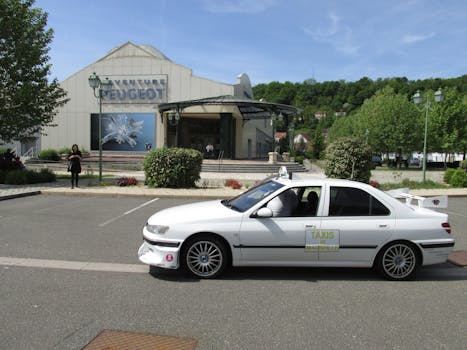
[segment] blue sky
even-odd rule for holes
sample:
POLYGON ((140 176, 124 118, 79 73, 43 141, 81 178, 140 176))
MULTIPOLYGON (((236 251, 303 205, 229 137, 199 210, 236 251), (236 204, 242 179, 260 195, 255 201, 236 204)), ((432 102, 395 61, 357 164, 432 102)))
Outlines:
POLYGON ((50 52, 52 66, 52 76, 62 80, 107 54, 112 49, 129 41, 156 47, 173 61, 192 69, 195 75, 226 83, 235 83, 238 74, 247 72, 253 84, 275 81, 301 82, 312 77, 320 82, 335 80, 355 81, 365 76, 372 79, 404 76, 412 80, 434 77, 449 78, 467 74, 467 1, 461 0, 273 0, 36 0, 35 7, 40 7, 49 14, 48 24, 55 32, 50 52))

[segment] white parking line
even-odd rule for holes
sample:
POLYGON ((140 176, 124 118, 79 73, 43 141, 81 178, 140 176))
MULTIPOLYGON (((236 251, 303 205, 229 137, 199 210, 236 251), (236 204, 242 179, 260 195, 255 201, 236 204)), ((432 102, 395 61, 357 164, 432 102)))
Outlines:
POLYGON ((110 223, 111 223, 116 220, 133 212, 149 204, 158 200, 160 199, 158 198, 154 198, 156 199, 151 200, 140 205, 122 214, 107 221, 98 225, 101 227, 105 226, 110 223))
POLYGON ((148 273, 148 266, 141 264, 130 264, 108 263, 87 262, 73 261, 40 259, 18 258, 6 257, 0 257, 0 265, 7 266, 42 268, 63 269, 71 270, 88 271, 113 272, 140 273, 148 273))

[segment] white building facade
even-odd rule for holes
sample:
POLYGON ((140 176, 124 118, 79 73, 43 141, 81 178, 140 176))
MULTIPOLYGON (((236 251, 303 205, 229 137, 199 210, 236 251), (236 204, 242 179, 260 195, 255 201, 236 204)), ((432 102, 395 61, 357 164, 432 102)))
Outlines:
POLYGON ((233 85, 214 81, 192 75, 192 70, 172 61, 154 47, 142 46, 128 42, 112 50, 104 57, 79 71, 63 81, 60 86, 68 93, 69 102, 64 106, 59 108, 53 126, 46 128, 40 140, 40 149, 71 147, 75 143, 91 151, 97 151, 99 147, 99 103, 89 85, 88 77, 95 72, 101 80, 108 78, 112 83, 111 90, 102 98, 102 139, 104 152, 144 152, 150 149, 165 146, 187 147, 197 149, 209 157, 216 157, 222 152, 225 158, 245 159, 250 158, 265 158, 273 143, 272 127, 268 116, 246 119, 235 103, 211 103, 187 106, 171 111, 160 112, 159 106, 176 103, 180 101, 190 101, 220 96, 229 96, 244 101, 253 99, 249 77, 244 74, 238 77, 237 84, 233 85))

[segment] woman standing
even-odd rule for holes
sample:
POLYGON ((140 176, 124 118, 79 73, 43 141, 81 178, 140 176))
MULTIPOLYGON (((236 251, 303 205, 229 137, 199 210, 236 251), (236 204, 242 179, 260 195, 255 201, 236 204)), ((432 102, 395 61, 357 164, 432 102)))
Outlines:
POLYGON ((69 163, 68 169, 71 173, 71 188, 73 189, 75 184, 77 188, 78 186, 78 174, 81 173, 81 165, 82 153, 81 153, 77 144, 72 145, 72 150, 68 157, 69 163))

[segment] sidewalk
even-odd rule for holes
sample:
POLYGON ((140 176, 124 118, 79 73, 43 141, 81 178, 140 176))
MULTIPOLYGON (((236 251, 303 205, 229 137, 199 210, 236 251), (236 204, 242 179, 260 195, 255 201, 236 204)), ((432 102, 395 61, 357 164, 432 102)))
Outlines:
MULTIPOLYGON (((161 197, 175 197, 206 198, 210 199, 227 198, 235 196, 244 191, 245 187, 241 189, 237 190, 223 186, 225 179, 235 179, 247 187, 251 186, 256 182, 272 174, 262 173, 211 173, 205 172, 200 174, 202 179, 198 182, 198 188, 188 189, 150 188, 144 185, 123 187, 115 186, 98 186, 97 183, 86 179, 82 179, 80 184, 82 187, 71 189, 69 180, 59 180, 55 182, 30 185, 8 185, 0 184, 0 201, 15 198, 39 194, 86 195, 134 196, 161 197)), ((457 196, 467 196, 467 188, 460 188, 458 189, 438 189, 416 190, 410 192, 420 196, 436 196, 440 195, 457 196)), ((112 175, 117 177, 128 176, 137 178, 141 183, 144 182, 144 173, 141 171, 120 171, 117 176, 115 172, 103 175, 112 175)), ((306 174, 311 177, 324 178, 325 176, 322 170, 314 166, 313 169, 306 174)))

